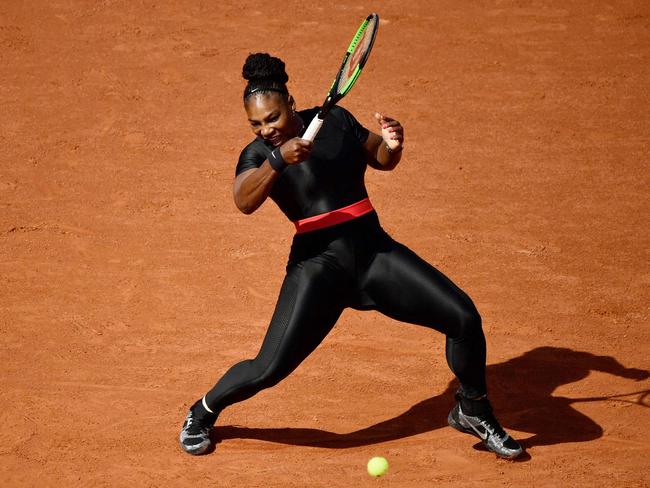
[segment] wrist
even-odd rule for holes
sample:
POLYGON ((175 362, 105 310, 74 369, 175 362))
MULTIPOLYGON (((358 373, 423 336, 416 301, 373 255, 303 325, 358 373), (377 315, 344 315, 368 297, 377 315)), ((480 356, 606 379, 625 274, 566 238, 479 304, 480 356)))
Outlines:
POLYGON ((399 153, 403 150, 403 144, 401 144, 397 147, 393 149, 387 144, 389 143, 384 142, 385 149, 389 156, 399 153))
POLYGON ((269 163, 274 170, 279 173, 283 172, 283 171, 288 165, 284 159, 281 152, 279 146, 271 152, 268 159, 269 163))

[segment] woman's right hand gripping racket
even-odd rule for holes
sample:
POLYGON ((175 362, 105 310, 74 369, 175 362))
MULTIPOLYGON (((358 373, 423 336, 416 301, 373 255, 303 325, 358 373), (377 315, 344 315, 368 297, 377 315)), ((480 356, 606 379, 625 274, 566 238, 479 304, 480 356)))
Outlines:
POLYGON ((375 39, 379 23, 379 16, 373 12, 363 22, 357 31, 345 55, 340 69, 321 108, 310 124, 301 139, 313 141, 321 127, 325 117, 333 106, 349 92, 359 76, 368 58, 375 39))

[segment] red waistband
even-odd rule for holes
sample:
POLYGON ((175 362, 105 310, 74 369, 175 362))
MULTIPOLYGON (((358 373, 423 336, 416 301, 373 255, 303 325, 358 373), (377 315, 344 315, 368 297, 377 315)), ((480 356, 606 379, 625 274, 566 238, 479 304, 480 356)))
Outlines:
POLYGON ((345 207, 321 214, 303 219, 293 222, 296 228, 298 234, 325 228, 352 220, 373 211, 373 207, 368 197, 365 199, 345 207))

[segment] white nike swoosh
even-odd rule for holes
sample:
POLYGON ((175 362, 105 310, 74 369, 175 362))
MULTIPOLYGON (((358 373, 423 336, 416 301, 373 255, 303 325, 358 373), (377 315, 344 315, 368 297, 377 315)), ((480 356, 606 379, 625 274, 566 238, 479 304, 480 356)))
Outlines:
POLYGON ((489 433, 487 432, 483 433, 478 430, 473 426, 471 426, 472 428, 478 435, 482 440, 487 440, 489 433))

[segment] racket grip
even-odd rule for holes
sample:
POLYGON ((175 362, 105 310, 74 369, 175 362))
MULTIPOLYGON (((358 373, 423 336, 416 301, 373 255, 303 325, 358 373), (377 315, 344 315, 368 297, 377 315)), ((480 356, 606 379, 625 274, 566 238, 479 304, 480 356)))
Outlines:
POLYGON ((302 139, 309 140, 307 141, 313 142, 317 134, 321 128, 324 120, 320 118, 317 114, 312 120, 302 137, 302 139))

